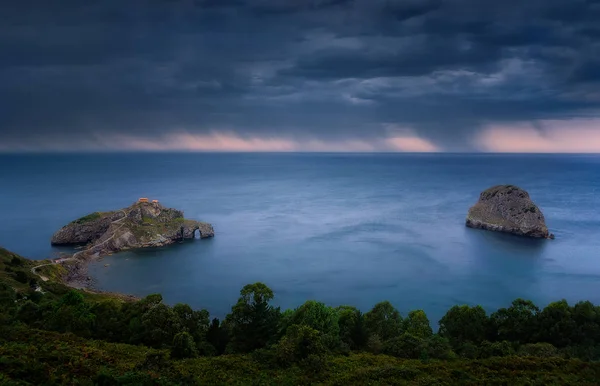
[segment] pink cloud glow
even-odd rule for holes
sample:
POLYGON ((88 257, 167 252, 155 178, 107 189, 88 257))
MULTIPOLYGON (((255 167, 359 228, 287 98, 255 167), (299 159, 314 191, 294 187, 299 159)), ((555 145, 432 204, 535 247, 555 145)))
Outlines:
POLYGON ((505 126, 499 125, 490 125, 475 137, 475 146, 483 151, 492 152, 533 153, 600 153, 600 119, 575 119, 571 120, 552 120, 538 121, 535 126, 531 123, 514 124, 505 126))
POLYGON ((419 137, 413 136, 406 136, 402 137, 396 137, 388 138, 386 141, 389 145, 394 151, 407 152, 437 152, 441 151, 439 147, 435 145, 431 142, 419 137))
POLYGON ((171 132, 158 137, 144 137, 125 135, 115 135, 111 136, 99 135, 79 141, 75 139, 64 141, 56 138, 25 146, 18 144, 0 144, 0 151, 24 151, 39 150, 43 151, 86 150, 96 151, 110 150, 121 151, 125 150, 138 151, 169 151, 258 152, 372 152, 385 151, 408 152, 424 152, 437 151, 438 148, 426 140, 413 135, 407 135, 367 140, 352 139, 344 140, 328 140, 312 138, 306 139, 295 139, 279 137, 245 137, 232 133, 214 132, 210 134, 196 134, 185 131, 171 132))

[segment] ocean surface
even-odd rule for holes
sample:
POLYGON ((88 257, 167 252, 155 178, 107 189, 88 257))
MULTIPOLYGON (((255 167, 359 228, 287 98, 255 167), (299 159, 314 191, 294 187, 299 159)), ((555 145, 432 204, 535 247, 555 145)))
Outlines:
POLYGON ((424 309, 434 324, 454 304, 480 304, 490 311, 507 305, 517 297, 530 299, 541 305, 564 298, 572 302, 587 299, 600 304, 600 155, 366 154, 141 154, 0 155, 0 245, 32 259, 50 258, 65 250, 50 247, 50 236, 63 225, 90 212, 127 207, 142 196, 160 200, 163 205, 184 210, 186 217, 213 223, 216 233, 215 239, 195 240, 160 249, 118 253, 90 266, 90 272, 102 289, 140 295, 162 293, 167 303, 184 302, 222 318, 236 301, 242 285, 262 280, 275 291, 275 303, 285 308, 295 307, 312 298, 332 305, 351 304, 367 311, 378 301, 389 300, 405 315, 411 309, 424 309), (466 228, 464 222, 468 208, 477 201, 480 192, 492 185, 509 183, 523 187, 540 207, 556 240, 536 240, 466 228))

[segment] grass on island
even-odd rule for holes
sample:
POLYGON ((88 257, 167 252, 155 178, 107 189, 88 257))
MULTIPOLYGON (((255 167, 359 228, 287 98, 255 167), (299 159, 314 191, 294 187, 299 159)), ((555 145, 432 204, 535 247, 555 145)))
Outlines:
POLYGON ((98 212, 94 212, 92 213, 87 215, 80 218, 71 222, 74 224, 83 224, 97 220, 98 220, 106 215, 107 213, 98 212))

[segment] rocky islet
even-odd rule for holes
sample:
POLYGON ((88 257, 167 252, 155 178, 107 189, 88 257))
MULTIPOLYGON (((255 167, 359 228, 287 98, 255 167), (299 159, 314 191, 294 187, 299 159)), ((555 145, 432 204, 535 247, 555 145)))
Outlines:
POLYGON ((531 199, 527 191, 513 185, 497 185, 483 191, 480 195, 478 202, 469 209, 466 220, 467 227, 508 233, 528 237, 553 239, 554 235, 550 233, 547 227, 543 213, 531 199))

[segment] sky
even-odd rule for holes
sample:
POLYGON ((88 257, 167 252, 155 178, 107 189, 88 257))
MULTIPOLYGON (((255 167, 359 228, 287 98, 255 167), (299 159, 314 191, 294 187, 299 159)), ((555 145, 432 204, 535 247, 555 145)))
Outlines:
POLYGON ((117 0, 80 1, 21 0, 0 2, 0 152, 18 151, 291 151, 510 152, 600 152, 600 0, 117 0))

